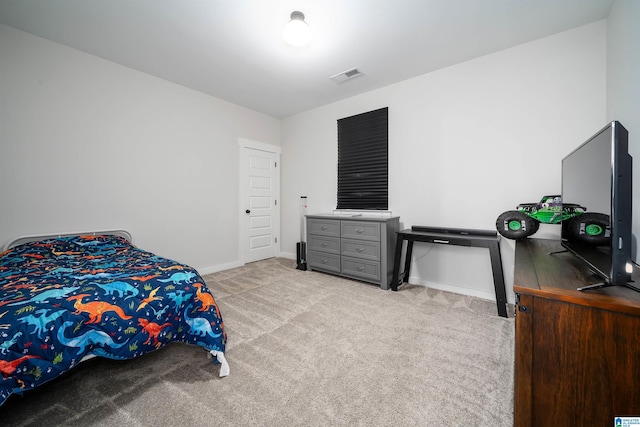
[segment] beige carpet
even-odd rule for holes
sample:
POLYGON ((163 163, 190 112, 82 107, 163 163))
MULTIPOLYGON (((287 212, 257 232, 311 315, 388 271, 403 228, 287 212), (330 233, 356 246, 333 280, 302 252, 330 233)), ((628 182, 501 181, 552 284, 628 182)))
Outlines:
POLYGON ((13 396, 0 409, 0 425, 149 426, 246 426, 255 425, 278 426, 513 426, 513 404, 514 319, 499 318, 493 302, 406 284, 399 292, 384 291, 367 284, 318 273, 298 271, 291 260, 271 259, 240 268, 204 276, 219 304, 229 338, 226 355, 231 367, 231 376, 221 379, 203 349, 176 344, 130 362, 95 359, 85 362, 64 377, 21 396, 13 396))

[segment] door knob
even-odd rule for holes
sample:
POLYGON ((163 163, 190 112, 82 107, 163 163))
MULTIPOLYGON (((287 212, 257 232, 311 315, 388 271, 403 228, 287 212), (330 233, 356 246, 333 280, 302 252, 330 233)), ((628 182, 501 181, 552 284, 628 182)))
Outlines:
POLYGON ((245 212, 245 213, 249 214, 251 212, 248 208, 245 212))

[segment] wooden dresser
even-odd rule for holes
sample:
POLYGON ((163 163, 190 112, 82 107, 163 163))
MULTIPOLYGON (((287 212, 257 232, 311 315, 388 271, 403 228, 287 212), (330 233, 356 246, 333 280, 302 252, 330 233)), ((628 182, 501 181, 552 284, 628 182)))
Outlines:
MULTIPOLYGON (((549 254, 562 249, 558 241, 538 239, 527 239, 516 243, 514 290, 516 294, 515 391, 514 426, 613 426, 616 416, 640 416, 640 293, 624 287, 611 287, 582 292, 575 290, 582 285, 602 282, 570 253, 549 254)), ((633 277, 636 286, 640 285, 640 276, 637 267, 633 277)))
POLYGON ((307 263, 309 270, 316 270, 335 274, 377 284, 383 289, 389 289, 393 272, 394 260, 394 250, 396 242, 396 234, 399 229, 399 217, 382 218, 361 216, 307 215, 307 263))

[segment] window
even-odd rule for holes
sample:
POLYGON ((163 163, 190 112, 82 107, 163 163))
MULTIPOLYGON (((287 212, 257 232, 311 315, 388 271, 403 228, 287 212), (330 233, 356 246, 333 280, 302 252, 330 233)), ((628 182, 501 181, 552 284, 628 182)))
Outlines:
POLYGON ((374 210, 388 210, 388 107, 338 120, 338 182, 337 209, 374 210))

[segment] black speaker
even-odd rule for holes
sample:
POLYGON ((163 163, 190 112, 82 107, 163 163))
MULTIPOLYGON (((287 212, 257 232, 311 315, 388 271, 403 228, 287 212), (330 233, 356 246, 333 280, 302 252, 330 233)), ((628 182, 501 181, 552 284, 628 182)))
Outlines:
POLYGON ((297 254, 297 259, 296 257, 297 265, 297 269, 305 271, 307 270, 306 255, 306 242, 299 242, 296 244, 297 254))

